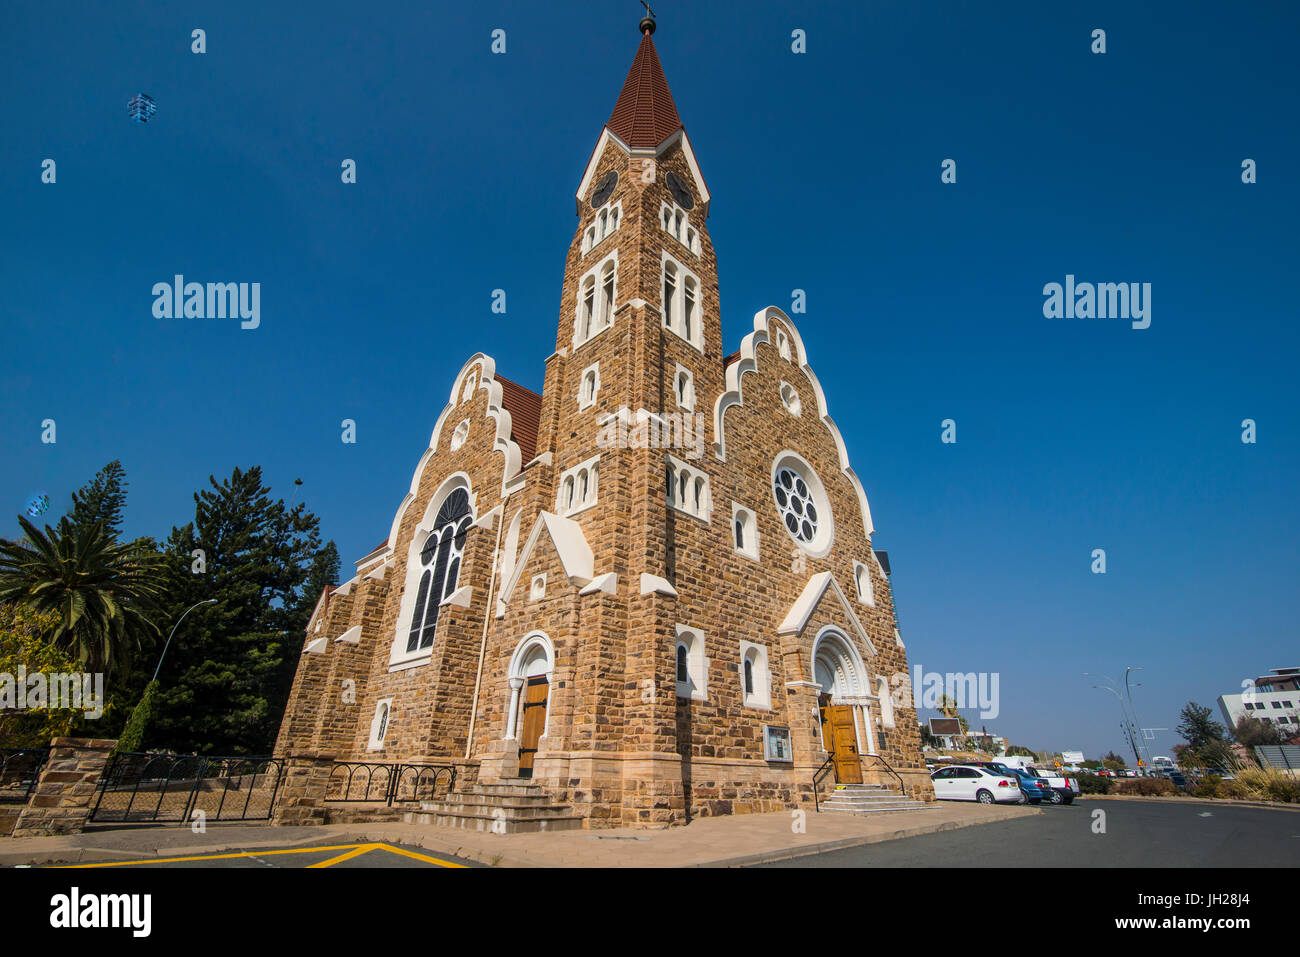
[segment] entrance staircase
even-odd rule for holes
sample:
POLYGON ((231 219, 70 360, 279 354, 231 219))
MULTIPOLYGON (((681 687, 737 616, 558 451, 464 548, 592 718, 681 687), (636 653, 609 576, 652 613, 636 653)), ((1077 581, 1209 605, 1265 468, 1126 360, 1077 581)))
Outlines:
POLYGON ((934 809, 936 804, 914 800, 896 790, 879 785, 855 784, 834 786, 820 802, 820 809, 824 811, 857 814, 934 809))
POLYGON ((449 793, 440 800, 420 802, 420 810, 406 811, 404 817, 405 822, 464 828, 485 832, 513 833, 579 829, 583 828, 583 818, 573 814, 568 805, 556 805, 541 787, 530 783, 527 779, 506 779, 494 785, 475 784, 471 791, 449 793))

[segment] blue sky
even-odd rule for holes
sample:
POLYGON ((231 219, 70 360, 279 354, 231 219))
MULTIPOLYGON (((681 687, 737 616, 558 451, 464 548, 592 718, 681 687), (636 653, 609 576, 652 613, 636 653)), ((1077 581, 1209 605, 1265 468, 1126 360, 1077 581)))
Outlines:
MULTIPOLYGON (((889 550, 908 656, 927 670, 999 672, 1003 714, 985 725, 1033 747, 1123 750, 1116 702, 1080 675, 1145 666, 1136 696, 1143 725, 1173 729, 1187 699, 1206 704, 1268 668, 1300 664, 1296 638, 1297 312, 1297 11, 1294 5, 973 3, 665 3, 655 44, 714 199, 709 227, 718 252, 725 346, 732 351, 760 308, 808 291, 799 327, 872 504, 877 547, 889 550), (1042 317, 1042 287, 1070 273, 1082 281, 1152 283, 1152 324, 1042 317), (1241 419, 1257 420, 1258 444, 1241 443, 1241 419), (939 442, 942 419, 957 420, 957 444, 939 442), (1258 184, 1241 184, 1242 159, 1258 162, 1258 184), (957 184, 940 183, 940 162, 957 160, 957 184), (1107 575, 1089 572, 1096 547, 1107 549, 1107 575), (1107 54, 1089 52, 1095 27, 1107 30, 1107 54), (807 54, 790 52, 794 28, 807 31, 807 54)), ((162 535, 192 514, 191 495, 212 475, 259 463, 280 495, 301 475, 302 494, 348 562, 382 541, 458 369, 474 351, 493 353, 503 374, 537 390, 554 340, 565 252, 576 224, 572 194, 636 50, 639 3, 319 4, 75 4, 9 2, 0 44, 13 100, 0 131, 0 500, 4 535, 32 491, 47 491, 58 509, 105 462, 120 457, 131 481, 126 533, 162 535), (244 332, 234 320, 155 320, 150 288, 179 272, 196 281, 260 281, 262 327, 244 332), (144 127, 126 119, 126 100, 141 90, 157 100, 158 116, 144 127), (358 184, 339 183, 342 158, 358 160, 358 184), (490 314, 492 289, 508 291, 507 315, 490 314), (192 28, 207 30, 207 54, 190 53, 192 28), (357 421, 358 444, 340 442, 341 419, 357 421), (507 30, 507 54, 489 53, 494 28, 507 30), (57 444, 40 443, 44 418, 57 420, 57 444), (44 158, 56 159, 57 184, 40 183, 44 158)))

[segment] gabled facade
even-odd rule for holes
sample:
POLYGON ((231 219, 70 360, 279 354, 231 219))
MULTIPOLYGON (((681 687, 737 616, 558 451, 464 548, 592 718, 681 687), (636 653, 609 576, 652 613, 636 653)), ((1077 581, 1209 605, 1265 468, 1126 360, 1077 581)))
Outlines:
POLYGON ((576 197, 578 224, 568 251, 555 344, 540 397, 498 375, 492 357, 476 353, 461 368, 384 544, 357 563, 357 575, 321 599, 311 622, 276 751, 313 747, 355 761, 456 762, 463 780, 490 783, 527 777, 596 826, 681 824, 692 816, 811 805, 813 775, 833 771, 830 781, 905 782, 912 797, 931 799, 888 579, 871 546, 873 527, 868 502, 793 321, 776 306, 760 310, 736 353, 723 350, 715 253, 708 229, 710 194, 664 78, 647 19, 629 76, 581 178, 576 197))

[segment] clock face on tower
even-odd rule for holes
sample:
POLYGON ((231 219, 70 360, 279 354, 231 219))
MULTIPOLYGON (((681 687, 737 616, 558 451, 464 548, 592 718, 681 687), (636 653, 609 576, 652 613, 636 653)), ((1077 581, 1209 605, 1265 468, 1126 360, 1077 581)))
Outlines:
POLYGON ((676 202, 685 210, 691 210, 694 205, 694 199, 687 185, 674 172, 669 171, 666 176, 666 186, 676 202))
POLYGON ((591 194, 590 204, 593 209, 605 204, 613 193, 618 181, 618 172, 610 171, 601 179, 591 194))

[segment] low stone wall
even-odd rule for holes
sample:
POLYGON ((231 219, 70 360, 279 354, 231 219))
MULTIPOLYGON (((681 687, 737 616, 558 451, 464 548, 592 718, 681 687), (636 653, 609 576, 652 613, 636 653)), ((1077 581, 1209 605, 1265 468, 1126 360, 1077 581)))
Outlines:
POLYGON ((313 826, 327 823, 327 806, 325 802, 336 757, 332 752, 310 750, 287 753, 282 782, 271 817, 271 824, 279 826, 313 826))
POLYGON ((32 795, 18 817, 13 833, 14 837, 69 834, 82 832, 89 817, 98 783, 117 740, 109 739, 55 738, 51 743, 51 750, 32 795))

